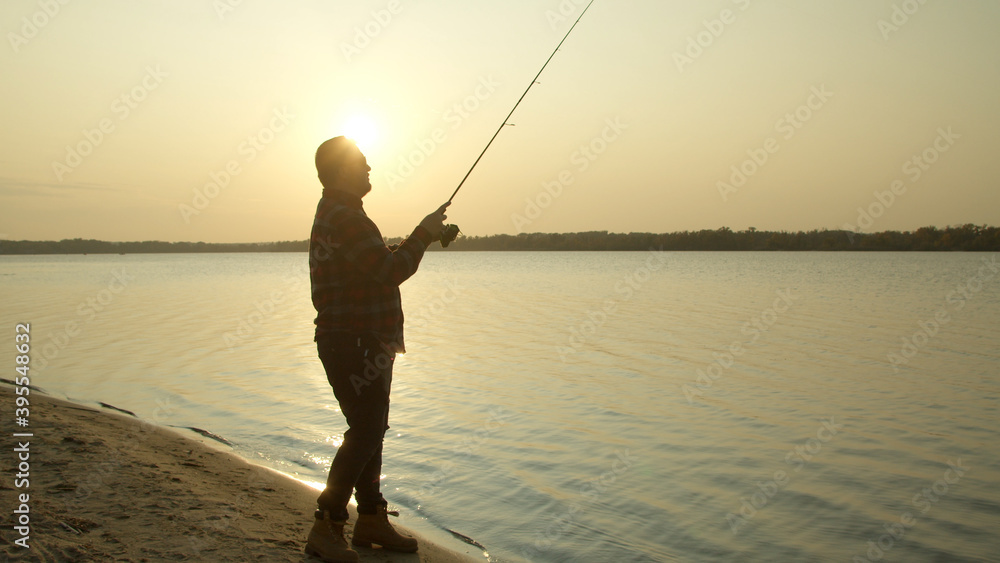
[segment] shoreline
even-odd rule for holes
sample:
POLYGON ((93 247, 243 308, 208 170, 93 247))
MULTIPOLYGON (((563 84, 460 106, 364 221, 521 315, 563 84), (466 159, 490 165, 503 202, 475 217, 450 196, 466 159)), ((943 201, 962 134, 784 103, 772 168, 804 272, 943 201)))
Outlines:
MULTIPOLYGON (((11 416, 2 425, 10 448, 0 463, 5 478, 0 484, 5 514, 27 507, 27 541, 9 525, 0 537, 8 561, 242 561, 257 560, 307 562, 316 560, 303 552, 318 491, 291 477, 253 464, 221 448, 184 435, 177 429, 163 427, 120 413, 77 404, 32 390, 30 396, 30 428, 17 428, 11 416), (18 482, 18 440, 28 440, 28 475, 18 482), (31 437, 14 438, 14 433, 31 433, 31 437)), ((357 547, 361 561, 455 563, 484 560, 481 553, 471 546, 463 555, 393 522, 402 532, 418 538, 421 547, 416 554, 401 554, 357 547)), ((357 515, 351 506, 352 516, 345 534, 349 539, 357 515)))

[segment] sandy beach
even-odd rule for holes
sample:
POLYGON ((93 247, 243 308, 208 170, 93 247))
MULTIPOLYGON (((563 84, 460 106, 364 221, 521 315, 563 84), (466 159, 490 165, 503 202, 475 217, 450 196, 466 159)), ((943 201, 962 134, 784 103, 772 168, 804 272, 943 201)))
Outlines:
MULTIPOLYGON (((302 553, 317 492, 304 484, 167 429, 104 408, 98 409, 66 402, 31 391, 30 427, 16 427, 13 416, 4 416, 5 453, 2 457, 3 560, 56 562, 79 561, 318 561, 302 553), (26 540, 12 528, 10 517, 21 518, 23 494, 28 494, 27 510, 29 534, 26 540), (22 446, 27 439, 28 475, 18 479, 18 454, 11 451, 22 446), (32 437, 14 438, 17 432, 31 432, 32 437)), ((459 554, 422 539, 418 554, 397 554, 358 547, 362 561, 454 563, 482 559, 479 551, 459 554)), ((3 393, 14 393, 7 385, 3 393)))

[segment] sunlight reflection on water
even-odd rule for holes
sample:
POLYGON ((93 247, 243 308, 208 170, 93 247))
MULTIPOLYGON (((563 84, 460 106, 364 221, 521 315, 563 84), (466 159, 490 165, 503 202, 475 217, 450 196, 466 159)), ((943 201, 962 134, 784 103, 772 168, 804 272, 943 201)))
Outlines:
MULTIPOLYGON (((985 256, 977 254, 679 253, 665 254, 581 253, 431 253, 403 290, 408 352, 397 360, 384 472, 387 495, 413 518, 462 532, 488 546, 493 560, 575 561, 822 560, 860 557, 908 510, 917 521, 887 552, 888 559, 915 561, 988 559, 996 552, 1000 512, 998 435, 1000 278, 982 279, 979 289, 960 301, 952 292, 979 276, 985 256), (958 459, 970 468, 933 502, 920 500, 958 459), (894 369, 888 355, 908 353, 904 339, 919 343, 906 364, 894 369), (929 324, 943 310, 949 322, 929 324)), ((303 254, 0 257, 5 299, 2 310, 8 322, 31 322, 36 336, 33 382, 52 393, 85 402, 104 401, 148 417, 159 407, 163 424, 203 427, 232 441, 238 454, 305 480, 320 483, 345 429, 314 349, 306 258, 303 254), (116 273, 133 277, 118 293, 105 292, 116 273)))

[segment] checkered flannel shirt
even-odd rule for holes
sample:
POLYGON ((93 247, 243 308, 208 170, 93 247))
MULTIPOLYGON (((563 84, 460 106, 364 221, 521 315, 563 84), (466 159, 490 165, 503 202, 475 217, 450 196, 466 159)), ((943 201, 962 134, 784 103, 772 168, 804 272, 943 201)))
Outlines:
POLYGON ((318 205, 311 234, 309 257, 312 299, 318 314, 316 318, 316 339, 335 333, 358 334, 374 334, 385 345, 397 352, 404 352, 403 321, 399 285, 415 273, 427 247, 432 242, 431 233, 419 226, 401 244, 387 246, 378 228, 364 212, 361 198, 338 190, 325 189, 318 205))

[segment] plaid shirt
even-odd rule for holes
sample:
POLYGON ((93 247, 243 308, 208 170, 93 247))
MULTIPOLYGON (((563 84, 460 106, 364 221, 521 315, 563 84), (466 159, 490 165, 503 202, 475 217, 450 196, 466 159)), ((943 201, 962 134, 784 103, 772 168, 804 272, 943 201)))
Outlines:
POLYGON ((432 241, 428 231, 418 226, 408 238, 398 245, 387 246, 379 230, 363 211, 361 198, 338 190, 325 189, 318 205, 311 234, 309 258, 313 304, 319 314, 315 319, 317 339, 330 333, 373 334, 392 350, 403 353, 403 319, 399 285, 415 273, 427 247, 432 241))

